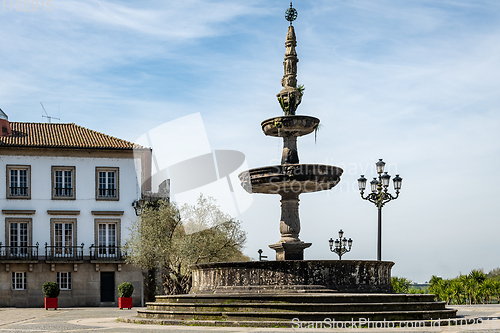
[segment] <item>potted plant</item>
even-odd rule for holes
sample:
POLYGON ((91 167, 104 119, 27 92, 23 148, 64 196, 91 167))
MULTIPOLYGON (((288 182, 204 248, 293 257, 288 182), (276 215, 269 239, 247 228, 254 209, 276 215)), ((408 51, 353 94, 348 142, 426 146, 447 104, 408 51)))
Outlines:
POLYGON ((45 298, 45 309, 54 308, 56 311, 58 307, 58 297, 60 293, 60 289, 57 283, 53 282, 45 282, 42 287, 42 290, 44 294, 45 298))
POLYGON ((118 286, 119 300, 119 308, 121 309, 126 308, 131 309, 132 307, 132 296, 134 289, 133 285, 131 283, 127 282, 123 282, 118 286))

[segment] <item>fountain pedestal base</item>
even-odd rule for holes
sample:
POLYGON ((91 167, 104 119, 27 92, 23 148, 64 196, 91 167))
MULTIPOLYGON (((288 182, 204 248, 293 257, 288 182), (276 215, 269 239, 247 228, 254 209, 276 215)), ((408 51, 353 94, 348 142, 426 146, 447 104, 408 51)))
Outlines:
POLYGON ((304 256, 303 254, 304 250, 312 245, 312 243, 298 242, 292 243, 278 243, 269 245, 269 249, 270 248, 276 251, 276 261, 287 260, 304 260, 304 256))

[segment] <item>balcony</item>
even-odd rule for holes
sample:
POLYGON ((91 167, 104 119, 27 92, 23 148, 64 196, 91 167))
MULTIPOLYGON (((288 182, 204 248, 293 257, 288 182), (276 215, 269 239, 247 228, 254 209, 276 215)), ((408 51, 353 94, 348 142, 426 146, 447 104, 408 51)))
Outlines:
POLYGON ((28 187, 9 187, 10 191, 10 196, 28 196, 28 187))
POLYGON ((116 196, 116 189, 100 189, 99 188, 98 193, 99 198, 115 198, 116 196))
POLYGON ((57 197, 72 197, 73 195, 73 189, 71 188, 55 188, 54 191, 54 196, 57 197))
POLYGON ((50 246, 45 243, 45 261, 61 261, 65 262, 72 261, 83 261, 83 254, 84 242, 79 246, 50 246))
POLYGON ((0 261, 6 260, 7 261, 20 261, 24 262, 31 261, 38 261, 38 252, 39 242, 34 246, 11 246, 3 245, 0 241, 0 261))
POLYGON ((122 250, 120 246, 96 246, 93 244, 90 248, 90 260, 98 262, 123 262, 126 255, 122 250))

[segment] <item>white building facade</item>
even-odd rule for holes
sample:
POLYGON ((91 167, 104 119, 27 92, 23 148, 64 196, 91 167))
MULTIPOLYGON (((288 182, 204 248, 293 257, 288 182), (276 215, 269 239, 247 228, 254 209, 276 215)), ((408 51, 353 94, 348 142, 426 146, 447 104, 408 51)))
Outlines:
POLYGON ((2 217, 5 227, 0 229, 0 306, 32 307, 43 306, 42 284, 51 281, 57 282, 61 288, 59 307, 86 306, 112 306, 117 303, 117 286, 123 282, 131 282, 134 286, 134 307, 142 304, 142 269, 125 263, 123 249, 124 241, 128 237, 130 224, 137 218, 132 203, 139 198, 144 191, 150 191, 151 150, 147 148, 72 124, 28 123, 10 122, 12 135, 0 136, 0 170, 5 176, 0 188, 0 201, 2 217))

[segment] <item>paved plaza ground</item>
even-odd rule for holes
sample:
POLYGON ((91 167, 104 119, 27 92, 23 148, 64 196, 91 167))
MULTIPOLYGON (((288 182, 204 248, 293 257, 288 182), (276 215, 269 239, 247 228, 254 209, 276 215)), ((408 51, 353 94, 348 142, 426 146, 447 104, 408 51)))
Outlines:
POLYGON ((116 308, 63 308, 56 311, 39 308, 6 308, 0 309, 0 332, 122 332, 254 332, 325 332, 332 331, 355 332, 500 332, 500 305, 480 305, 476 306, 453 306, 459 310, 458 314, 471 321, 471 318, 482 318, 482 324, 470 325, 458 325, 453 327, 398 329, 394 328, 378 329, 371 328, 359 329, 320 329, 254 328, 243 327, 239 328, 153 325, 133 324, 118 322, 117 317, 128 318, 136 316, 136 310, 120 310, 116 308))

